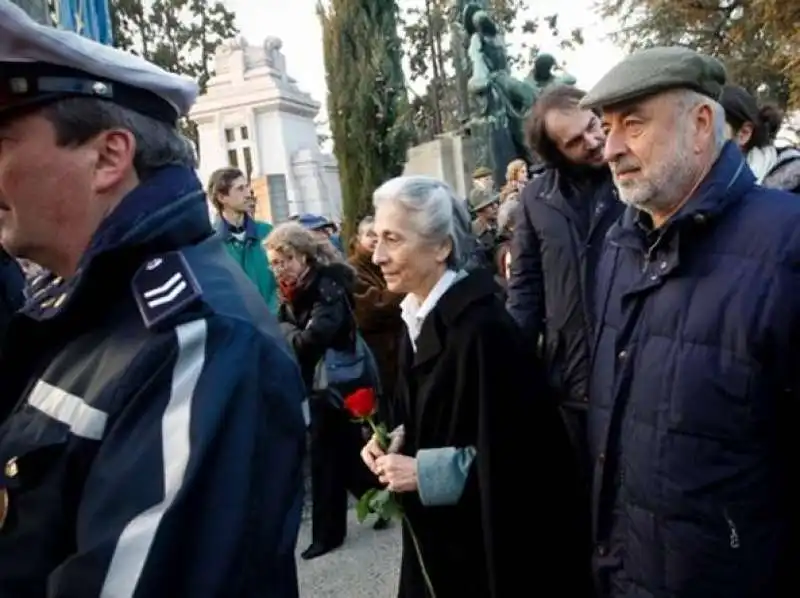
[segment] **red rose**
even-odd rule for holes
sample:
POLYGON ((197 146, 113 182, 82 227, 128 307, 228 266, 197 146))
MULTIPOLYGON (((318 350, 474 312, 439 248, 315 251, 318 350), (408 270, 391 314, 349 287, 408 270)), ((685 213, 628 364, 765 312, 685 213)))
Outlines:
POLYGON ((344 402, 345 407, 355 418, 362 419, 368 418, 374 414, 376 406, 376 398, 373 389, 369 388, 361 388, 349 395, 344 402))

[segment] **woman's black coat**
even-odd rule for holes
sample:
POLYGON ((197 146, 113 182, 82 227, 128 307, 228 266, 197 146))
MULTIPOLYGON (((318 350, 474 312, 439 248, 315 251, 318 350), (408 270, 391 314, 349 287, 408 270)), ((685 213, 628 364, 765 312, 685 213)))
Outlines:
POLYGON ((307 389, 311 391, 315 369, 326 350, 331 348, 341 350, 352 349, 355 322, 352 310, 352 292, 355 282, 355 272, 349 265, 337 263, 325 266, 313 266, 307 277, 290 302, 282 301, 278 314, 283 334, 294 350, 300 366, 307 389))
MULTIPOLYGON (((424 321, 414 354, 407 334, 401 352, 397 395, 389 407, 391 424, 406 426, 403 453, 414 457, 419 449, 474 446, 477 450, 460 503, 453 506, 423 507, 416 492, 402 495, 403 506, 421 545, 421 549, 438 598, 477 596, 484 598, 507 598, 541 593, 582 598, 589 595, 589 565, 584 548, 588 527, 578 489, 578 478, 564 425, 554 401, 550 400, 534 358, 519 329, 497 297, 497 286, 490 274, 478 271, 468 275, 448 290, 424 321)), ((421 571, 405 527, 400 598, 426 597, 421 571)))

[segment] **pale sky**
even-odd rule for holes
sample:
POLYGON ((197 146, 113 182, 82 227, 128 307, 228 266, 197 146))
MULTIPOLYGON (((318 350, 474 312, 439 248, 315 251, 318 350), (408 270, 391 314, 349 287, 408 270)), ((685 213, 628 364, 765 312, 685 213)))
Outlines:
MULTIPOLYGON (((317 0, 223 0, 224 4, 236 14, 238 26, 242 34, 250 43, 258 45, 268 36, 275 36, 282 39, 289 74, 298 81, 299 87, 324 104, 326 95, 325 77, 320 23, 316 13, 317 0)), ((575 52, 563 52, 546 36, 537 35, 535 41, 546 51, 553 53, 558 59, 567 61, 567 71, 578 78, 578 86, 587 90, 612 66, 623 57, 624 53, 607 39, 608 33, 614 29, 613 23, 603 23, 593 10, 594 0, 531 0, 530 15, 547 15, 560 12, 559 26, 563 33, 582 26, 586 43, 575 52), (570 11, 562 11, 568 4, 570 11)), ((402 7, 414 4, 414 0, 399 0, 398 4, 402 7)), ((515 40, 507 39, 513 49, 515 40)))

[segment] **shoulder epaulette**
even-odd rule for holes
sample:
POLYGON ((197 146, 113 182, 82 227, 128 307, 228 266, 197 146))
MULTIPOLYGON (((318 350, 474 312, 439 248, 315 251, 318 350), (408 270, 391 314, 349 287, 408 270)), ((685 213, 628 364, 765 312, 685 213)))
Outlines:
POLYGON ((202 296, 202 290, 187 261, 180 251, 174 251, 154 258, 143 264, 135 274, 131 282, 132 291, 145 325, 148 329, 152 329, 186 308, 202 296))

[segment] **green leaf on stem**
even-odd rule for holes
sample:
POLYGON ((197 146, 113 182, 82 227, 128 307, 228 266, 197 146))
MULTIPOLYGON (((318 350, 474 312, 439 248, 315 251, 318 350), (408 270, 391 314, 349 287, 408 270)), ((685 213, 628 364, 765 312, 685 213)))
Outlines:
POLYGON ((395 494, 385 490, 384 491, 387 495, 386 499, 382 504, 382 511, 381 516, 385 519, 401 518, 403 515, 403 510, 395 494))
POLYGON ((387 450, 391 442, 388 431, 384 423, 382 423, 375 426, 375 432, 377 436, 379 444, 384 451, 387 450))
POLYGON ((382 518, 388 520, 402 516, 402 509, 395 495, 386 489, 383 489, 376 492, 371 501, 370 506, 371 511, 375 513, 382 518))
POLYGON ((361 523, 365 520, 372 511, 371 504, 375 496, 380 491, 377 489, 370 489, 363 494, 356 504, 356 514, 358 522, 361 523))

